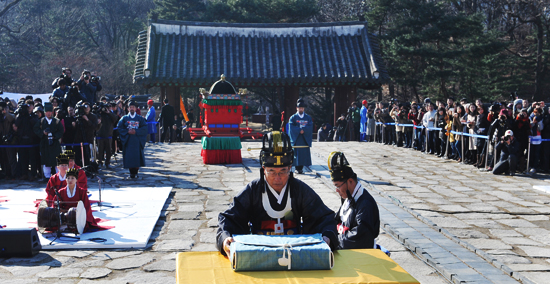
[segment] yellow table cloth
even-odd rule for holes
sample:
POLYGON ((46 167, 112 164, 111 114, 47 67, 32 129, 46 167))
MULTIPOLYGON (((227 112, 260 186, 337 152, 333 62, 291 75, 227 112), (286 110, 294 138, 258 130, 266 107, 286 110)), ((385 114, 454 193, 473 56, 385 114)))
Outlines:
POLYGON ((178 284, 189 283, 221 283, 225 284, 242 283, 279 284, 290 283, 294 284, 305 283, 405 283, 420 283, 379 249, 355 249, 353 250, 340 250, 335 253, 335 264, 333 270, 289 271, 266 271, 244 272, 235 272, 231 269, 229 260, 217 252, 183 252, 178 254, 176 266, 176 276, 178 284))

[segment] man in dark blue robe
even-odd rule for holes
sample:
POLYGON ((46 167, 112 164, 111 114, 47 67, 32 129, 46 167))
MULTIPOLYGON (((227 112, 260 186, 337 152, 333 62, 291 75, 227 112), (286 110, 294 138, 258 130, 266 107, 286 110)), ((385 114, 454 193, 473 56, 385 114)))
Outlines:
POLYGON ((148 129, 146 119, 136 113, 137 104, 132 100, 129 105, 129 113, 120 119, 117 126, 122 143, 123 149, 123 160, 124 168, 129 168, 130 174, 130 178, 136 178, 140 167, 145 166, 144 147, 145 147, 148 129))
POLYGON ((311 166, 311 159, 310 148, 312 144, 312 140, 313 122, 311 117, 305 113, 305 103, 302 98, 297 100, 297 112, 289 118, 289 134, 292 146, 294 147, 294 165, 297 173, 302 174, 304 166, 311 166))
POLYGON ((238 234, 284 235, 321 233, 325 241, 334 250, 338 244, 334 212, 327 207, 313 189, 303 182, 294 178, 291 171, 293 152, 288 136, 284 133, 276 131, 265 134, 260 159, 262 166, 260 170, 260 178, 249 183, 239 194, 234 197, 233 202, 227 210, 219 214, 218 220, 219 224, 216 239, 217 248, 224 255, 229 255, 230 243, 234 241, 232 237, 238 234))

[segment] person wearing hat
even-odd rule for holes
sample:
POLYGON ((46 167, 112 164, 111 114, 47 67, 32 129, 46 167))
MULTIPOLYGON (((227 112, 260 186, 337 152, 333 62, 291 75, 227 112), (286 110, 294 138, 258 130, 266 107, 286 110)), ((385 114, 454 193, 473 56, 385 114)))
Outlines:
POLYGON ((357 179, 357 174, 355 173, 342 152, 332 152, 329 157, 328 162, 332 181, 343 202, 339 210, 335 216, 338 232, 338 249, 347 249, 376 248, 376 244, 375 240, 379 234, 380 221, 378 208, 375 200, 357 179))
POLYGON ((493 174, 500 174, 505 173, 514 176, 517 165, 518 160, 518 156, 520 153, 520 145, 516 138, 515 140, 514 134, 512 130, 507 130, 501 140, 496 147, 496 152, 500 151, 500 160, 495 166, 493 170, 493 174))
MULTIPOLYGON (((2 138, 0 141, 0 145, 9 145, 15 143, 15 134, 12 127, 15 121, 15 116, 9 112, 9 108, 7 105, 7 103, 0 99, 0 138, 2 138)), ((15 177, 17 160, 16 157, 16 148, 0 148, 0 166, 2 169, 3 177, 10 179, 15 177)))
POLYGON ((294 177, 291 171, 294 155, 290 140, 284 132, 274 131, 264 135, 260 155, 260 178, 252 181, 238 194, 234 198, 232 203, 227 210, 219 214, 218 220, 219 224, 216 239, 216 245, 222 255, 229 255, 230 244, 233 240, 232 236, 238 234, 284 235, 321 233, 333 251, 338 245, 336 226, 334 218, 334 212, 328 208, 314 190, 308 185, 294 177))
MULTIPOLYGON (((69 162, 68 167, 68 169, 75 169, 80 170, 81 168, 80 166, 75 163, 75 153, 71 150, 65 150, 64 153, 68 158, 69 162)), ((79 170, 79 175, 77 179, 77 184, 78 186, 87 190, 88 189, 87 184, 87 177, 85 171, 80 171, 79 170)))
POLYGON ((302 175, 304 166, 311 166, 311 158, 310 149, 312 142, 313 121, 309 115, 305 113, 305 109, 306 105, 304 99, 298 99, 297 104, 297 112, 289 118, 289 134, 292 146, 300 146, 300 148, 294 148, 294 165, 297 173, 302 175))
POLYGON ((136 178, 140 167, 145 166, 144 148, 146 143, 147 133, 147 122, 143 117, 136 113, 137 105, 135 101, 129 101, 129 113, 120 119, 117 126, 122 143, 123 153, 123 160, 124 168, 128 168, 130 172, 130 178, 136 178))
POLYGON ((66 174, 69 169, 69 157, 65 154, 61 154, 56 158, 57 164, 57 173, 52 175, 51 176, 48 181, 45 190, 47 195, 45 200, 50 204, 54 199, 55 201, 56 192, 67 185, 66 180, 66 174))
POLYGON ((82 188, 77 185, 77 180, 80 170, 74 169, 69 169, 66 174, 66 185, 59 190, 58 194, 60 202, 60 208, 62 212, 66 212, 73 207, 77 207, 79 201, 83 201, 82 202, 86 211, 86 224, 83 232, 89 231, 91 229, 95 229, 99 227, 92 213, 91 206, 87 193, 87 190, 82 188))
POLYGON ((155 122, 156 120, 156 113, 153 100, 149 100, 147 101, 148 111, 146 116, 146 120, 148 124, 148 128, 149 140, 150 143, 154 143, 156 142, 155 135, 157 132, 157 126, 155 122))
POLYGON ((53 116, 53 104, 46 102, 44 105, 45 117, 41 118, 34 126, 34 132, 40 139, 40 153, 44 176, 45 180, 50 179, 52 167, 55 167, 56 163, 56 159, 61 153, 61 148, 60 139, 62 138, 64 131, 61 121, 53 116))
POLYGON ((166 97, 166 99, 164 99, 164 105, 161 109, 161 113, 159 116, 158 120, 161 124, 162 133, 161 134, 160 141, 161 143, 165 142, 166 134, 168 134, 168 140, 170 144, 172 141, 172 127, 175 123, 175 111, 173 106, 169 105, 169 101, 166 97))

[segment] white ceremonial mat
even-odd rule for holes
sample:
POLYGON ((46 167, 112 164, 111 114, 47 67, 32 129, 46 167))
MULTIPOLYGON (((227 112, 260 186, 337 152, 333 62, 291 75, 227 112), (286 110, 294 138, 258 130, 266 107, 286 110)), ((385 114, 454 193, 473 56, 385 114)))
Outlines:
POLYGON ((547 193, 550 193, 550 186, 536 185, 534 186, 533 187, 533 188, 547 193))
MULTIPOLYGON (((101 209, 95 202, 92 207, 94 217, 106 220, 97 225, 113 227, 107 230, 79 234, 80 240, 72 240, 68 238, 62 238, 51 243, 55 236, 54 233, 39 234, 42 248, 46 250, 67 249, 112 248, 145 248, 157 222, 162 209, 171 191, 172 187, 135 187, 131 188, 113 188, 101 189, 102 205, 101 209)), ((38 199, 44 199, 47 195, 42 187, 41 189, 0 190, 0 226, 7 228, 29 228, 36 227, 37 215, 26 211, 35 211, 34 201, 38 199)), ((99 189, 89 189, 91 203, 99 200, 99 189)), ((75 236, 72 234, 64 234, 68 236, 75 236)))

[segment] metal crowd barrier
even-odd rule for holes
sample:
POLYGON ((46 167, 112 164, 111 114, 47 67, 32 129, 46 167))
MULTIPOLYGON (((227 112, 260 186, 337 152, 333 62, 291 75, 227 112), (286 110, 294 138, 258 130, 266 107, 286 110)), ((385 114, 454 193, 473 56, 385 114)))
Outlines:
MULTIPOLYGON (((461 140, 461 153, 464 158, 464 143, 463 136, 465 136, 483 139, 489 139, 488 135, 482 135, 472 134, 465 132, 461 132, 444 130, 447 132, 445 133, 450 133, 455 135, 459 135, 461 140)), ((376 122, 375 125, 392 125, 406 127, 412 127, 415 129, 424 129, 424 128, 428 131, 442 131, 442 129, 433 127, 425 127, 421 125, 407 124, 392 123, 388 123, 376 122)), ((485 167, 487 167, 488 147, 489 143, 485 143, 485 148, 486 146, 485 152, 486 156, 485 161, 485 167)), ((447 136, 446 145, 446 153, 448 153, 449 141, 449 135, 445 135, 447 136)), ((426 133, 426 137, 424 142, 426 151, 428 146, 428 136, 426 133)), ((384 128, 382 128, 382 134, 384 139, 384 128)), ((375 142, 376 140, 376 135, 377 131, 375 131, 375 142)))

